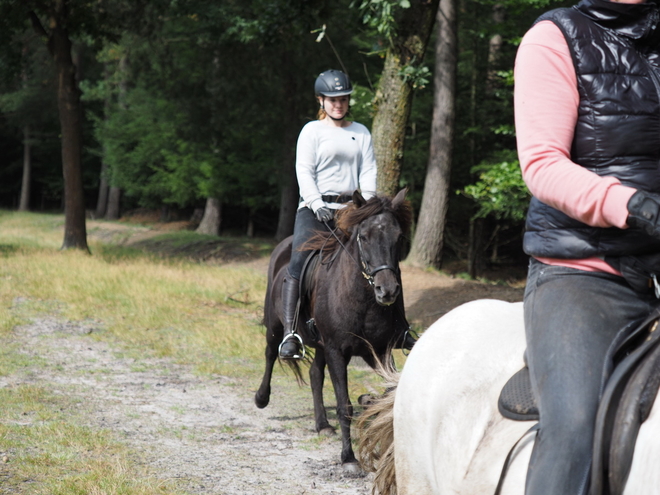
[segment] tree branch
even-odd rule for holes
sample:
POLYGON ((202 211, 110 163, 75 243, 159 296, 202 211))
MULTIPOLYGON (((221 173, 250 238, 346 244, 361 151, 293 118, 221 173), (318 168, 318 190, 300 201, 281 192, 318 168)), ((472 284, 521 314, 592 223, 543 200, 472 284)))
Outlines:
POLYGON ((37 35, 45 37, 47 40, 47 46, 49 51, 53 56, 52 38, 45 29, 42 24, 35 12, 31 9, 28 14, 33 28, 37 35))

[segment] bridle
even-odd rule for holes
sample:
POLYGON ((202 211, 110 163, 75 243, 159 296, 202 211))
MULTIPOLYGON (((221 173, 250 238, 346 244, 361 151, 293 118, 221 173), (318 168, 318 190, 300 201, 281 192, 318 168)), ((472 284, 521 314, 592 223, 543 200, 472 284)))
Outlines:
POLYGON ((326 227, 327 227, 331 234, 350 258, 359 266, 362 275, 368 282, 371 287, 375 286, 374 277, 378 272, 385 270, 390 270, 397 275, 399 274, 399 268, 387 264, 381 265, 371 269, 369 264, 366 260, 360 234, 358 231, 356 238, 360 260, 359 263, 342 242, 336 234, 336 228, 331 228, 325 220, 324 223, 326 227))
POLYGON ((372 287, 374 286, 374 276, 379 272, 385 270, 391 270, 396 275, 400 274, 398 268, 387 264, 381 265, 371 269, 369 264, 366 260, 364 254, 362 242, 359 232, 356 237, 358 248, 362 269, 362 274, 372 287))

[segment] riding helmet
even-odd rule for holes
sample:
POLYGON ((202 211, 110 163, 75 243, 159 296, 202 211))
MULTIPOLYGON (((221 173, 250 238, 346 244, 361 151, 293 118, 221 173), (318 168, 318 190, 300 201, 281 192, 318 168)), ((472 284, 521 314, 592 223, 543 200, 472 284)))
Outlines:
POLYGON ((346 74, 341 71, 335 70, 328 70, 321 73, 317 78, 314 87, 316 95, 320 95, 330 97, 334 97, 348 95, 353 92, 353 88, 349 78, 346 74))

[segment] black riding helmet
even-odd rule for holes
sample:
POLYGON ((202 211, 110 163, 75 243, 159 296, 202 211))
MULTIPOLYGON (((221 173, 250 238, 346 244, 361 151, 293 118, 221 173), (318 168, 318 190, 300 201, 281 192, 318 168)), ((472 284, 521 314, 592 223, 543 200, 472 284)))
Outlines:
POLYGON ((335 97, 349 95, 353 92, 353 88, 349 78, 346 74, 341 71, 335 70, 328 70, 321 73, 317 78, 315 82, 314 89, 317 96, 335 97))

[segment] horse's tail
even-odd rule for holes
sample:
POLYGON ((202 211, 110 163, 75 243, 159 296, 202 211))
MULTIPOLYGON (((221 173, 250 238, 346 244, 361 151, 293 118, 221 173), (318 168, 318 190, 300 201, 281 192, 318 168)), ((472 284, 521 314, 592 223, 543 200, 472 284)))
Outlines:
POLYGON ((395 472, 394 429, 393 409, 399 376, 396 370, 381 365, 376 370, 386 381, 386 392, 381 396, 373 399, 357 419, 358 446, 357 451, 358 460, 365 472, 375 472, 374 485, 371 493, 383 495, 397 495, 397 490, 395 472))
POLYGON ((299 363, 304 362, 308 366, 310 366, 313 360, 314 354, 314 350, 306 346, 305 351, 305 357, 302 359, 292 359, 280 360, 280 363, 285 364, 290 368, 294 375, 299 386, 307 385, 305 379, 302 373, 302 369, 299 363))

